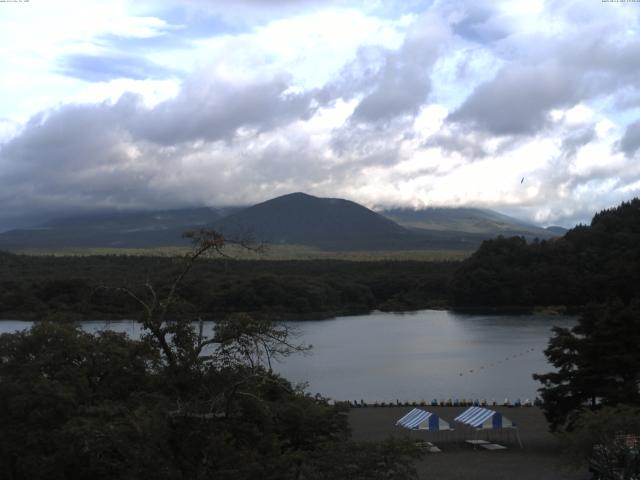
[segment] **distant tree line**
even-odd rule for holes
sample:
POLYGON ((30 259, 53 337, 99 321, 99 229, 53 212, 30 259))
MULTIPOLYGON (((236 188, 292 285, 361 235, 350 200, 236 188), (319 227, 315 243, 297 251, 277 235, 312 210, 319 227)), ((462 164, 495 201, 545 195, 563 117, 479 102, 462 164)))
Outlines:
MULTIPOLYGON (((181 304, 175 306, 174 314, 219 318, 233 312, 248 312, 280 318, 301 319, 320 318, 341 314, 365 313, 375 309, 390 311, 410 310, 445 306, 448 300, 449 283, 459 262, 382 261, 360 262, 329 260, 285 261, 209 259, 194 266, 193 275, 180 285, 181 304)), ((162 292, 178 266, 179 259, 166 257, 122 256, 111 255, 82 257, 28 256, 0 252, 0 318, 27 319, 54 319, 58 316, 93 319, 133 318, 140 312, 134 301, 121 293, 105 287, 126 285, 132 287, 153 280, 155 288, 162 292)))
POLYGON ((484 242, 472 256, 463 262, 457 271, 451 284, 452 303, 457 306, 535 306, 554 305, 581 306, 591 303, 602 303, 611 298, 617 298, 627 303, 634 298, 640 297, 640 199, 634 199, 615 208, 597 213, 589 226, 579 226, 571 230, 561 238, 527 243, 522 237, 506 238, 502 237, 484 242))
MULTIPOLYGON (((463 262, 382 261, 362 262, 331 260, 276 261, 256 260, 207 260, 196 266, 193 277, 181 286, 181 314, 199 314, 212 319, 234 312, 252 312, 292 319, 317 318, 343 314, 363 313, 376 309, 391 311, 410 310, 433 307, 530 308, 538 306, 557 305, 580 308, 589 303, 602 303, 615 297, 626 303, 640 295, 640 200, 635 200, 597 214, 589 226, 578 226, 559 239, 527 242, 523 237, 498 238, 484 242, 472 256, 463 262)), ((176 266, 176 258, 108 255, 82 257, 26 256, 0 252, 0 317, 39 319, 62 314, 85 318, 131 318, 136 308, 131 300, 102 287, 118 284, 134 285, 146 282, 152 273, 158 288, 162 289, 162 279, 170 278, 176 266)))

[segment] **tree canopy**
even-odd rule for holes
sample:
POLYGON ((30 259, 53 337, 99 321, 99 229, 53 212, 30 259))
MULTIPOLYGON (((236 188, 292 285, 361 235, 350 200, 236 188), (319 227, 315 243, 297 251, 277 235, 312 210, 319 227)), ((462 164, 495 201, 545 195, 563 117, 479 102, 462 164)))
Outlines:
POLYGON ((603 480, 633 480, 640 477, 640 407, 621 406, 613 407, 607 406, 595 411, 585 411, 577 420, 572 432, 563 435, 564 444, 569 460, 578 465, 587 460, 590 471, 594 473, 594 477, 603 480))
MULTIPOLYGON (((449 282, 459 262, 302 260, 237 260, 225 258, 204 258, 195 265, 178 289, 182 317, 219 319, 231 313, 248 312, 252 315, 294 319, 315 319, 347 314, 366 313, 376 309, 388 311, 420 309, 443 305, 447 300, 449 282)), ((173 278, 179 260, 171 257, 118 255, 54 256, 19 255, 0 252, 0 317, 17 319, 39 319, 61 316, 82 319, 142 318, 143 312, 138 303, 112 289, 96 289, 101 286, 139 285, 151 281, 157 291, 165 292, 173 278)))
POLYGON ((556 327, 545 353, 550 363, 557 369, 553 372, 533 376, 543 384, 540 390, 544 404, 545 413, 553 429, 571 428, 576 418, 585 410, 621 404, 640 405, 640 311, 640 302, 636 300, 627 305, 617 299, 603 306, 593 306, 585 310, 575 327, 569 329, 556 327))
POLYGON ((411 460, 419 454, 409 443, 390 441, 380 444, 354 444, 350 439, 345 405, 333 405, 326 399, 294 386, 271 370, 270 359, 306 349, 294 343, 287 327, 245 315, 218 321, 213 336, 207 337, 188 319, 166 315, 180 302, 179 287, 199 256, 223 247, 223 237, 196 235, 194 250, 179 267, 168 289, 156 290, 151 283, 121 288, 119 293, 133 299, 142 308, 145 333, 140 341, 109 331, 90 334, 71 323, 38 322, 28 331, 0 335, 0 469, 7 480, 58 479, 279 479, 397 479, 416 478, 411 460))
POLYGON ((564 237, 550 240, 527 242, 521 237, 506 238, 502 237, 484 242, 470 258, 463 262, 455 274, 451 286, 453 303, 457 306, 528 306, 555 305, 582 306, 592 302, 604 302, 616 296, 626 302, 640 296, 640 199, 636 198, 617 207, 597 213, 589 226, 578 226, 566 233, 564 237))

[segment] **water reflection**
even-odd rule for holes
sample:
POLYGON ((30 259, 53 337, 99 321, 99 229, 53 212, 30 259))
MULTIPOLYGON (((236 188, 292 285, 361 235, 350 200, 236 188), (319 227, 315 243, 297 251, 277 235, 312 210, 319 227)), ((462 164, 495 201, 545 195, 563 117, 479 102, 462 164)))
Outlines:
POLYGON ((314 345, 313 356, 288 360, 278 368, 291 381, 309 381, 311 390, 320 392, 333 398, 371 401, 416 400, 438 398, 481 398, 501 400, 505 398, 534 398, 539 385, 531 379, 531 373, 550 370, 542 351, 547 345, 552 325, 570 326, 576 322, 572 319, 544 316, 493 316, 461 315, 445 311, 422 311, 409 314, 374 313, 370 315, 338 318, 332 321, 305 323, 303 327, 305 341, 314 345))
MULTIPOLYGON (((293 382, 309 382, 310 390, 337 399, 380 401, 462 398, 497 399, 534 398, 539 385, 530 378, 533 372, 547 372, 550 368, 543 354, 553 325, 569 326, 576 322, 572 318, 536 315, 501 316, 461 315, 446 311, 428 310, 406 314, 380 313, 290 324, 297 327, 301 333, 300 342, 313 345, 312 353, 306 356, 296 355, 273 367, 293 382)), ((81 323, 84 329, 91 332, 107 329, 125 333, 134 339, 141 336, 141 325, 133 321, 92 321, 81 323)), ((0 321, 0 333, 28 329, 32 322, 0 321)), ((212 332, 213 322, 206 322, 205 335, 212 332)))

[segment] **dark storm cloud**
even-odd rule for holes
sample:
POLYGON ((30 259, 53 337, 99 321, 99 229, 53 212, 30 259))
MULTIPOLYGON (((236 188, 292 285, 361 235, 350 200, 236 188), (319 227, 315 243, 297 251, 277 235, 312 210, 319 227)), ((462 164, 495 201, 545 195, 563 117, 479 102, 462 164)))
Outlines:
POLYGON ((33 174, 38 181, 38 174, 45 181, 50 174, 73 176, 84 167, 98 165, 101 159, 108 162, 108 158, 104 158, 105 154, 111 150, 125 118, 134 113, 134 105, 130 103, 131 96, 127 96, 115 105, 102 104, 92 105, 66 105, 57 110, 32 117, 19 135, 4 145, 0 151, 0 160, 4 179, 14 182, 27 179, 33 174))
POLYGON ((167 78, 174 76, 176 72, 147 60, 142 57, 123 54, 110 53, 97 55, 85 54, 72 54, 62 57, 58 63, 58 72, 64 75, 73 77, 92 82, 99 82, 122 78, 128 78, 137 80, 167 78))
MULTIPOLYGON (((134 94, 123 95, 116 104, 68 105, 33 117, 16 137, 0 146, 1 202, 5 211, 16 213, 56 210, 69 211, 85 208, 122 207, 168 207, 199 201, 213 194, 213 177, 219 180, 230 178, 225 170, 231 170, 228 160, 205 154, 214 150, 227 150, 229 155, 237 155, 233 147, 239 128, 268 131, 310 115, 311 94, 291 94, 285 78, 275 78, 239 85, 212 78, 205 72, 186 83, 179 95, 150 109, 134 94), (182 162, 196 155, 210 171, 211 179, 202 178, 182 162), (202 141, 211 142, 222 141, 225 145, 204 147, 202 141), (185 182, 198 188, 185 187, 185 182)), ((275 182, 267 173, 284 175, 295 164, 283 160, 282 169, 277 169, 267 160, 254 169, 232 168, 243 178, 233 177, 237 184, 222 182, 221 193, 237 192, 242 178, 249 180, 261 172, 275 182)), ((263 149, 283 158, 292 158, 280 154, 286 145, 279 148, 263 149)), ((299 142, 290 146, 292 151, 308 147, 299 142)), ((305 167, 307 176, 312 170, 305 167)), ((249 182, 243 188, 252 188, 249 182)), ((238 147, 242 152, 247 145, 238 147)))
POLYGON ((371 92, 363 98, 356 108, 353 114, 353 119, 357 121, 373 122, 388 120, 403 114, 415 114, 426 100, 430 90, 429 69, 430 65, 421 63, 418 58, 414 60, 398 55, 390 55, 381 71, 377 79, 377 84, 371 92))
POLYGON ((565 35, 525 37, 515 39, 508 50, 505 44, 502 49, 518 52, 518 61, 509 60, 494 78, 479 85, 449 117, 449 121, 464 124, 497 135, 534 135, 548 124, 548 113, 554 109, 571 107, 580 102, 610 95, 617 95, 617 91, 624 90, 627 96, 637 95, 640 78, 640 40, 633 36, 620 36, 619 25, 615 23, 600 23, 597 18, 589 17, 591 23, 576 31, 571 31, 565 35))
POLYGON ((120 102, 116 105, 69 105, 47 115, 32 118, 21 134, 3 146, 0 152, 0 169, 3 173, 2 203, 10 209, 17 210, 30 207, 39 209, 76 207, 80 205, 107 203, 117 198, 116 204, 125 204, 141 193, 139 171, 129 168, 130 157, 123 144, 131 139, 122 127, 125 119, 132 111, 130 106, 120 102))
POLYGON ((278 77, 244 85, 239 85, 219 80, 193 79, 184 86, 181 92, 176 98, 161 103, 150 111, 143 113, 131 127, 137 136, 165 145, 194 140, 206 140, 210 141, 231 139, 239 127, 253 128, 259 131, 264 131, 301 118, 307 118, 312 112, 312 95, 308 93, 296 94, 288 92, 289 86, 286 77, 278 77))
POLYGON ((633 157, 640 148, 640 120, 629 125, 619 143, 620 149, 624 152, 627 157, 633 157))
POLYGON ((351 120, 355 122, 385 122, 402 115, 415 115, 426 101, 431 89, 430 77, 433 65, 446 44, 449 32, 429 17, 422 17, 415 25, 397 51, 387 51, 380 61, 380 67, 372 76, 369 69, 364 85, 366 93, 354 111, 351 120))
POLYGON ((449 115, 448 120, 454 122, 470 125, 474 128, 497 135, 509 135, 532 134, 544 127, 547 122, 547 114, 552 108, 568 107, 580 100, 582 92, 580 84, 576 79, 577 73, 552 62, 536 66, 510 65, 502 69, 494 79, 477 87, 461 106, 449 115))
POLYGON ((584 73, 590 75, 585 79, 597 89, 603 88, 610 89, 619 85, 637 84, 640 79, 640 41, 636 38, 622 42, 604 37, 599 39, 591 39, 585 42, 574 44, 569 44, 559 50, 558 55, 559 60, 580 69, 584 73), (608 84, 602 83, 596 74, 608 75, 608 84))
POLYGON ((350 119, 350 124, 365 123, 385 123, 403 115, 415 116, 427 100, 431 89, 431 76, 433 65, 448 44, 450 32, 432 16, 424 15, 413 25, 399 49, 389 50, 373 46, 359 48, 355 58, 344 67, 334 80, 315 93, 315 97, 323 106, 339 98, 350 100, 354 98, 361 97, 350 119))

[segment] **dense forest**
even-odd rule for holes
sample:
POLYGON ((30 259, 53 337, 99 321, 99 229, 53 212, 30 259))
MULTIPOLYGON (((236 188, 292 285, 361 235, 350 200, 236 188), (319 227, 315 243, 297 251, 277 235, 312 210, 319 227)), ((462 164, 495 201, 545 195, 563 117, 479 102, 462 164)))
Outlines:
MULTIPOLYGON (((487 241, 468 259, 462 262, 379 261, 359 262, 332 260, 280 261, 209 258, 194 266, 194 275, 180 286, 182 302, 175 314, 214 319, 235 312, 248 312, 280 318, 297 319, 319 318, 342 314, 365 313, 375 309, 393 311, 452 306, 456 308, 530 308, 542 306, 563 306, 579 308, 589 303, 602 303, 615 296, 625 302, 640 296, 640 200, 636 199, 596 214, 589 226, 579 225, 561 238, 528 242, 522 237, 501 237, 487 241)), ((137 286, 150 282, 160 290, 173 279, 180 263, 180 258, 110 255, 77 257, 30 256, 0 252, 0 318, 39 319, 61 316, 77 318, 133 318, 137 312, 135 303, 116 288, 137 286)))
MULTIPOLYGON (((446 305, 449 282, 459 262, 382 261, 378 262, 359 262, 324 260, 290 261, 236 260, 216 258, 203 260, 194 267, 193 274, 180 285, 181 302, 174 314, 213 319, 235 312, 248 312, 280 318, 300 319, 319 318, 342 314, 366 313, 372 310, 411 310, 446 305)), ((0 252, 0 318, 37 319, 64 317, 96 319, 136 318, 140 308, 132 299, 116 289, 122 287, 133 288, 150 282, 160 291, 172 281, 181 265, 180 258, 105 255, 80 257, 28 256, 0 252)))
POLYGON ((611 298, 618 298, 626 303, 640 296, 640 199, 634 199, 615 208, 597 213, 589 226, 581 225, 569 231, 561 238, 527 243, 522 237, 503 238, 487 241, 458 269, 451 284, 452 303, 457 306, 529 306, 562 305, 576 307, 591 303, 601 303, 611 298))
POLYGON ((193 254, 184 258, 180 269, 166 292, 147 284, 140 290, 126 290, 143 311, 141 317, 144 333, 139 341, 108 330, 91 335, 72 323, 39 322, 29 330, 0 336, 0 471, 7 480, 100 479, 254 479, 329 480, 339 478, 358 480, 400 480, 417 478, 411 460, 421 455, 417 448, 405 441, 354 443, 350 437, 345 405, 335 404, 292 385, 271 370, 271 362, 279 357, 306 351, 308 347, 294 343, 287 326, 241 314, 217 321, 213 337, 204 336, 187 318, 169 318, 171 307, 181 302, 178 288, 203 252, 217 248, 216 237, 203 236, 193 254))

